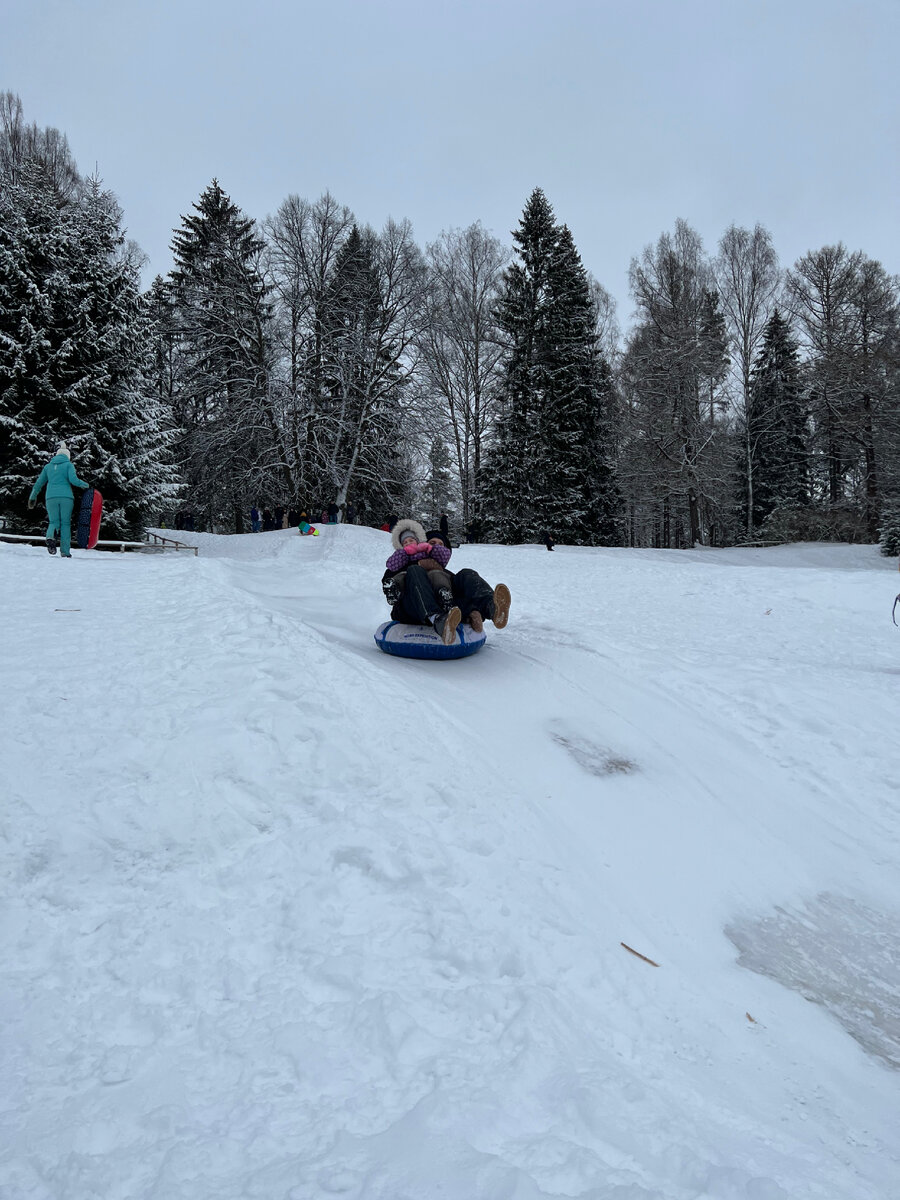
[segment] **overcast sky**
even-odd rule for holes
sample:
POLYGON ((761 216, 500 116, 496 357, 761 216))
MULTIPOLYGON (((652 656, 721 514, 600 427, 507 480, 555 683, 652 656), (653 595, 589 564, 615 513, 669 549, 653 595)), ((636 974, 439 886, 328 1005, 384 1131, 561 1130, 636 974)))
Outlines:
POLYGON ((355 0, 215 0, 3 0, 0 30, 0 89, 19 93, 28 120, 63 130, 83 171, 97 169, 123 205, 128 231, 150 257, 150 274, 169 269, 171 232, 214 175, 245 213, 262 220, 291 192, 313 199, 328 189, 366 224, 408 216, 423 245, 447 228, 479 221, 506 241, 533 186, 542 186, 560 219, 570 226, 587 268, 615 295, 624 326, 633 310, 626 283, 629 260, 682 217, 699 230, 709 251, 730 223, 767 225, 786 266, 807 250, 842 240, 900 273, 900 84, 900 0, 355 0))

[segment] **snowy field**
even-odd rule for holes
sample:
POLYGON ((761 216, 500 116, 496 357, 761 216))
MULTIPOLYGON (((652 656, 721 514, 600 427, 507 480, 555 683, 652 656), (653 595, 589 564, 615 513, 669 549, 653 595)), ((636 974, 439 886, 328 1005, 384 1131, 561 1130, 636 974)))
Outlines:
POLYGON ((10 1200, 895 1200, 900 1194, 900 634, 889 618, 900 575, 873 547, 815 546, 696 552, 465 547, 452 558, 512 587, 511 623, 475 659, 421 664, 380 655, 371 634, 387 614, 378 584, 390 541, 381 531, 326 526, 318 540, 282 533, 226 538, 192 534, 201 556, 79 553, 66 562, 33 548, 2 545, 2 993, 0 997, 0 1197, 10 1200))

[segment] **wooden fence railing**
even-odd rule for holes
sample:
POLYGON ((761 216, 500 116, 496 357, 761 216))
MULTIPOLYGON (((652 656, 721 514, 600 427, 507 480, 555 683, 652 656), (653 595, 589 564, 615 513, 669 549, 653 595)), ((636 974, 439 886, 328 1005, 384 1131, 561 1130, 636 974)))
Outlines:
MULTIPOLYGON (((148 540, 143 542, 108 539, 101 539, 95 544, 98 546, 115 548, 122 552, 129 551, 145 552, 149 551, 184 550, 190 551, 198 557, 199 548, 161 535, 149 533, 148 540)), ((46 540, 45 536, 40 534, 24 535, 13 534, 0 531, 0 542, 23 542, 35 544, 43 544, 46 540)))

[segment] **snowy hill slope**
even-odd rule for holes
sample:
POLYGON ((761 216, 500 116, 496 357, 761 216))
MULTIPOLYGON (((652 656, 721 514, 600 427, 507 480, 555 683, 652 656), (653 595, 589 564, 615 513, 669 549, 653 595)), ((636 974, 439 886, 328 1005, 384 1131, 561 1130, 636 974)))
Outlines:
POLYGON ((31 1200, 325 1200, 527 1200, 563 1196, 594 1200, 887 1200, 900 1194, 900 757, 896 739, 900 638, 888 615, 899 577, 873 548, 812 546, 753 551, 650 552, 465 546, 450 566, 472 565, 513 590, 512 620, 476 658, 443 665, 398 661, 379 654, 371 635, 386 613, 378 584, 389 541, 380 531, 327 526, 318 540, 282 533, 223 539, 194 534, 201 557, 81 554, 66 563, 31 548, 0 547, 4 631, 2 877, 4 881, 0 1195, 31 1200))

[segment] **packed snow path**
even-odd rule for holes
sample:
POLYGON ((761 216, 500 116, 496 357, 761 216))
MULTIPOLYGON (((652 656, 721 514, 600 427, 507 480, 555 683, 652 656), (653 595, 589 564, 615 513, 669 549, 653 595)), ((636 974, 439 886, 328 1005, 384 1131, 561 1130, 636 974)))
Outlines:
POLYGON ((194 535, 201 557, 78 553, 67 563, 36 549, 0 546, 0 601, 3 607, 2 1026, 0 1196, 23 1200, 540 1200, 894 1200, 900 1193, 900 754, 897 747, 900 634, 888 617, 899 576, 873 548, 808 546, 756 551, 653 552, 465 546, 452 558, 512 587, 512 621, 476 658, 443 664, 400 661, 379 654, 371 635, 386 614, 378 583, 390 543, 380 531, 327 526, 318 540, 279 533, 226 539, 194 535))

